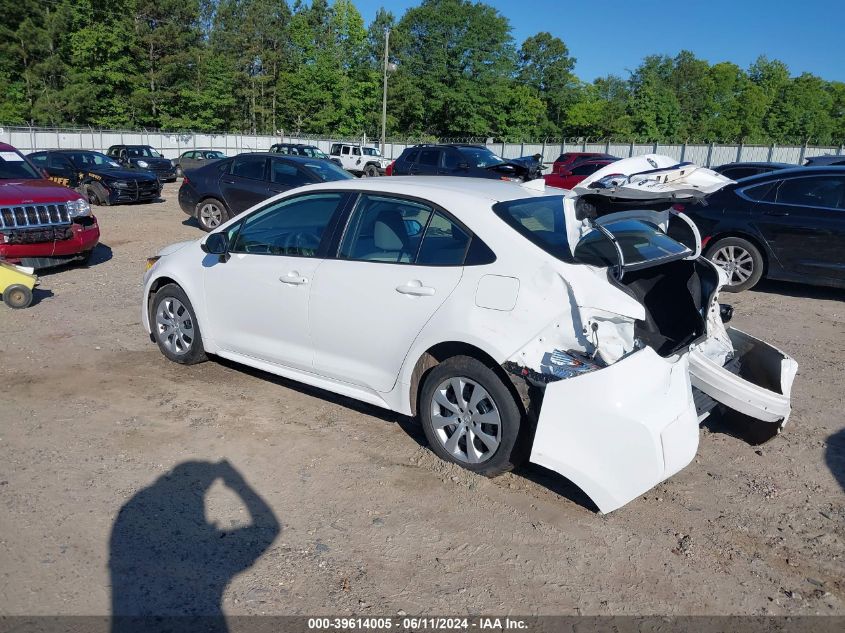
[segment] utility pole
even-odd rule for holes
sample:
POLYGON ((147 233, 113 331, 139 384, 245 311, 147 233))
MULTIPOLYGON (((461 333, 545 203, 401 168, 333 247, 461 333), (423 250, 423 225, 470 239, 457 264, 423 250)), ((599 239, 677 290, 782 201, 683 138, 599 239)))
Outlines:
POLYGON ((382 121, 381 132, 381 153, 383 157, 385 155, 386 139, 386 124, 387 102, 387 90, 388 60, 389 36, 390 31, 389 27, 385 27, 384 32, 385 37, 384 50, 383 85, 382 121))

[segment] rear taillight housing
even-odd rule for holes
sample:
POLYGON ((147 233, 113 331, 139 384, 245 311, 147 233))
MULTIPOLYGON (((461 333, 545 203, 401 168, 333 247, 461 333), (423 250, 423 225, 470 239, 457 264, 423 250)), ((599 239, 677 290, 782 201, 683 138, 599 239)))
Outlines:
POLYGON ((385 169, 385 175, 388 176, 392 176, 393 173, 393 169, 396 161, 392 161, 385 169))

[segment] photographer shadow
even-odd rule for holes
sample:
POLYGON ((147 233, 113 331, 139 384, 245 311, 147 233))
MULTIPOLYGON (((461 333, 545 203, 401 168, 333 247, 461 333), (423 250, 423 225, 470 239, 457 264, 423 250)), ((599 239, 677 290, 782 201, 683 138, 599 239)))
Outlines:
POLYGON ((221 606, 224 591, 233 577, 249 568, 270 546, 280 531, 280 526, 271 509, 227 461, 213 462, 193 461, 180 464, 132 497, 120 510, 112 528, 109 565, 112 594, 112 633, 123 633, 150 630, 151 621, 156 621, 156 630, 223 632, 228 630, 221 606), (239 496, 248 511, 251 524, 229 530, 207 522, 205 510, 205 494, 218 479, 239 496))

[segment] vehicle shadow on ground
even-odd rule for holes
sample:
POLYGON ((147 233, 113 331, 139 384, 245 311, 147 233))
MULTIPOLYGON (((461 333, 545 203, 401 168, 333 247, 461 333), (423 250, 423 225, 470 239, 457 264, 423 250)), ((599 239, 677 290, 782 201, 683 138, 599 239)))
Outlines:
POLYGON ((33 289, 33 298, 32 302, 29 306, 34 306, 38 304, 45 299, 49 299, 55 296, 52 290, 46 289, 42 289, 37 287, 33 289))
POLYGON ((202 229, 198 221, 193 216, 189 216, 181 222, 182 225, 202 230, 202 229))
POLYGON ((121 507, 113 526, 110 541, 109 569, 111 578, 112 612, 111 633, 150 631, 152 615, 163 627, 169 617, 176 618, 172 630, 221 633, 228 630, 221 604, 224 591, 234 576, 249 568, 270 546, 282 529, 272 510, 231 464, 224 462, 190 461, 180 464, 137 493, 121 507), (216 523, 207 523, 205 508, 205 494, 218 479, 236 494, 248 511, 249 525, 228 529, 216 523))
POLYGON ((86 265, 88 267, 94 266, 112 260, 113 254, 112 250, 107 244, 99 243, 92 253, 86 265))
MULTIPOLYGON (((769 294, 778 294, 784 296, 815 299, 845 301, 845 289, 810 285, 796 282, 792 282, 769 280, 761 280, 750 292, 761 292, 769 294)), ((728 296, 724 293, 722 297, 728 296)))
POLYGON ((828 467, 844 492, 845 492, 845 427, 829 437, 827 443, 825 454, 825 460, 828 467))
POLYGON ((99 243, 93 250, 88 260, 84 262, 78 261, 70 261, 61 265, 41 270, 37 273, 39 277, 48 277, 55 274, 60 274, 68 270, 75 268, 89 268, 106 262, 112 259, 113 255, 112 249, 107 245, 103 243, 99 243))
MULTIPOLYGON (((385 422, 397 424, 418 446, 429 449, 429 445, 422 428, 416 418, 404 415, 325 390, 288 379, 218 357, 210 357, 216 362, 230 369, 253 376, 313 397, 322 399, 366 415, 377 418, 385 422)), ((598 508, 577 486, 559 474, 526 461, 524 465, 515 470, 514 474, 546 488, 550 491, 567 499, 593 512, 597 512, 598 508)))

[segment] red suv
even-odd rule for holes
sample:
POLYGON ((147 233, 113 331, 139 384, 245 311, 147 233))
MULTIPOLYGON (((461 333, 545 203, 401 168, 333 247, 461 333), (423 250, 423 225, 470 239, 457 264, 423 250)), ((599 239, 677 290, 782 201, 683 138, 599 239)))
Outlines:
POLYGON ((552 174, 559 174, 562 170, 566 171, 570 170, 575 164, 585 160, 617 160, 619 158, 605 153, 585 152, 567 152, 562 154, 553 162, 552 174))
POLYGON ((75 260, 86 260, 98 243, 100 234, 96 218, 91 213, 89 203, 79 193, 51 181, 11 145, 0 143, 0 259, 38 269, 59 265, 75 260))

